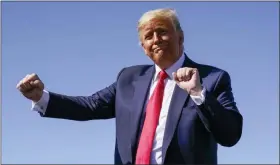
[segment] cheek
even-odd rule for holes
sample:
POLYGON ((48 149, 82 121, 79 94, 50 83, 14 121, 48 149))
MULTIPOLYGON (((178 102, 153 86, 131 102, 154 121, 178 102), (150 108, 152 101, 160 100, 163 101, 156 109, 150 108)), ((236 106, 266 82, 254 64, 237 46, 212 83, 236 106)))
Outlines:
POLYGON ((173 49, 174 43, 175 45, 173 38, 169 36, 163 36, 162 39, 163 42, 168 45, 169 49, 173 49))
POLYGON ((171 38, 168 36, 162 36, 162 40, 165 41, 169 41, 171 38))
POLYGON ((151 51, 152 46, 152 42, 146 41, 143 45, 144 50, 147 51, 151 51))

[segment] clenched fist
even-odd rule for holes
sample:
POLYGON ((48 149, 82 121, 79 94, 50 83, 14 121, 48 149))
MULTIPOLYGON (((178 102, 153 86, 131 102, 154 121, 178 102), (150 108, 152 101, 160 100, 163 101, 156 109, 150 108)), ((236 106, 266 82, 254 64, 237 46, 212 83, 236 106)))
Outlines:
POLYGON ((173 77, 179 87, 186 91, 191 95, 196 96, 200 95, 202 90, 202 86, 200 82, 200 77, 197 69, 195 68, 191 68, 186 67, 176 70, 178 71, 173 73, 173 77))
POLYGON ((42 96, 44 87, 44 85, 43 83, 36 74, 32 73, 34 74, 29 74, 18 83, 16 87, 25 97, 35 102, 38 102, 42 96))

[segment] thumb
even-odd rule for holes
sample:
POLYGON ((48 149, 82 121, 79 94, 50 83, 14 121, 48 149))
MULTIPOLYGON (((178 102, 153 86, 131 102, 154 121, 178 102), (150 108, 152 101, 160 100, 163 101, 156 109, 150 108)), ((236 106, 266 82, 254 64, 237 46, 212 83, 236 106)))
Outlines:
POLYGON ((180 83, 179 82, 176 72, 173 72, 172 74, 173 78, 176 83, 180 83))

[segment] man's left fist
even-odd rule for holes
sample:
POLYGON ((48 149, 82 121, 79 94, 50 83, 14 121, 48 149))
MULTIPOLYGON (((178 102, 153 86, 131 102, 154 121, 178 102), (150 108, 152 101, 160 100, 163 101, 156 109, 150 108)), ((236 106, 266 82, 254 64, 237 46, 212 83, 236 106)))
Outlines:
POLYGON ((178 86, 189 93, 189 94, 193 96, 197 96, 201 94, 202 90, 202 86, 200 82, 200 77, 197 69, 195 68, 191 68, 185 67, 177 70, 177 72, 173 72, 173 77, 178 86))

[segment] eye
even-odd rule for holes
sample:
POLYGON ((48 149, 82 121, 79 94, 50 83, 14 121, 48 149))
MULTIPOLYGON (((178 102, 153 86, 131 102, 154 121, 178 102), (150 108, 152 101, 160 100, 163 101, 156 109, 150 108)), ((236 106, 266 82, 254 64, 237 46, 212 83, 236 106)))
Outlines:
POLYGON ((153 35, 150 33, 149 33, 145 35, 144 38, 145 40, 149 40, 152 39, 153 35))
POLYGON ((161 35, 164 35, 168 33, 167 30, 163 29, 159 29, 158 33, 161 35))

